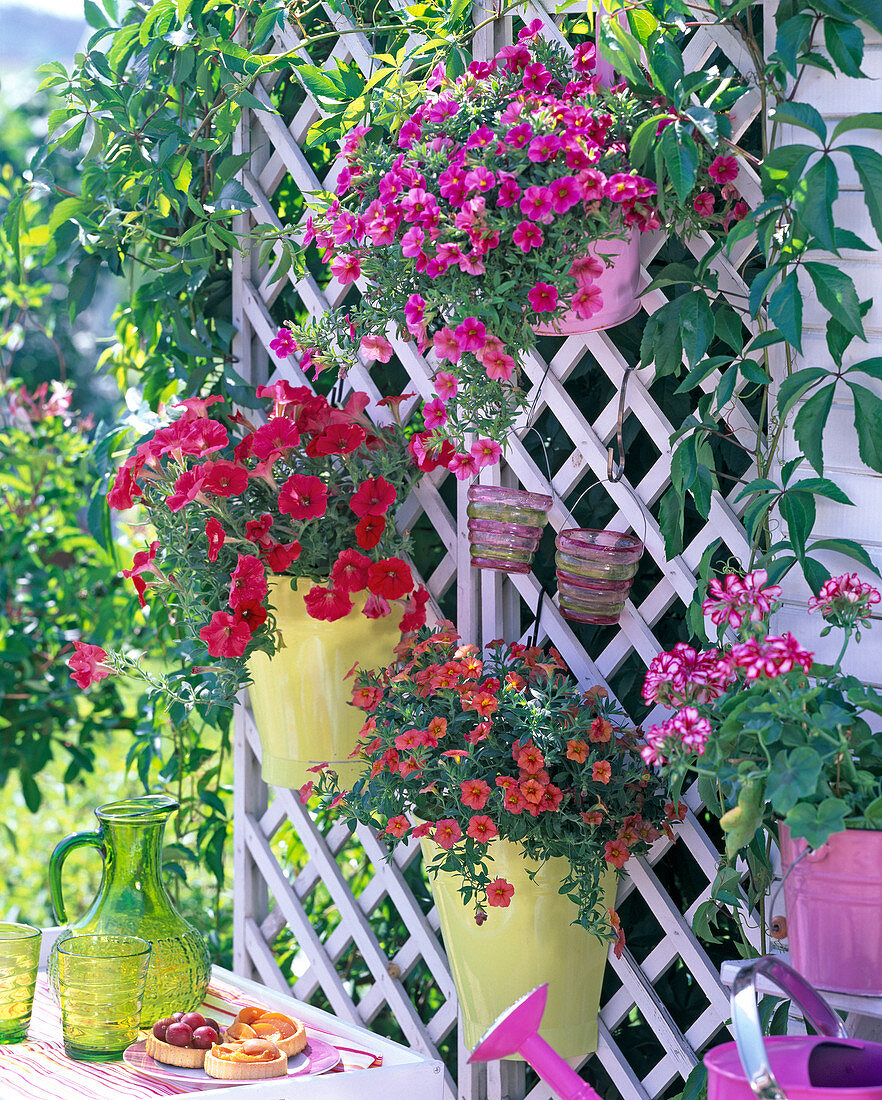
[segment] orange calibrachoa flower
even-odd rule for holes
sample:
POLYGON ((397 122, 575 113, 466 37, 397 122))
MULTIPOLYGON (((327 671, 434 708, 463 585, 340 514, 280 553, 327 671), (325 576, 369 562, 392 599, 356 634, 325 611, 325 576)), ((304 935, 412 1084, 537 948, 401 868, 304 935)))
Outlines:
POLYGON ((508 907, 514 892, 514 887, 504 879, 497 878, 487 886, 487 898, 489 906, 508 907))
POLYGON ((569 740, 567 743, 567 750, 566 754, 567 758, 581 764, 587 760, 591 750, 588 744, 583 740, 569 740))
POLYGON ((427 866, 431 877, 443 863, 460 876, 480 924, 491 907, 509 905, 515 887, 493 871, 494 845, 514 844, 519 858, 565 856, 568 872, 561 886, 576 903, 573 917, 594 935, 616 941, 620 931, 610 922, 601 885, 610 867, 622 867, 630 855, 647 854, 664 821, 663 802, 640 755, 642 742, 619 708, 599 690, 586 696, 565 671, 558 655, 497 640, 483 649, 462 645, 449 623, 433 634, 424 630, 398 649, 398 661, 380 673, 356 673, 355 690, 370 710, 359 747, 365 771, 345 795, 330 770, 323 771, 316 785, 323 798, 335 802, 348 818, 380 825, 390 848, 412 836, 433 838, 438 848, 427 866))

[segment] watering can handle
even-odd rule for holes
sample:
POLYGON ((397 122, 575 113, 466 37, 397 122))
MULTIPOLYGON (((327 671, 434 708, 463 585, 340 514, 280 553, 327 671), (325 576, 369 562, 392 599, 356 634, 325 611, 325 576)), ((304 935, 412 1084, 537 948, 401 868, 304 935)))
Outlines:
POLYGON ((750 1086, 758 1100, 787 1100, 771 1069, 765 1047, 757 1004, 756 979, 761 975, 771 981, 796 1003, 812 1026, 822 1035, 848 1039, 847 1032, 840 1018, 816 990, 788 965, 774 956, 764 956, 740 970, 733 984, 730 1003, 738 1052, 750 1086))
POLYGON ((87 846, 97 848, 105 857, 104 837, 102 831, 96 832, 83 832, 70 835, 59 843, 51 854, 49 862, 49 881, 51 902, 57 924, 67 924, 67 919, 61 883, 61 875, 64 862, 68 854, 77 847, 87 846))

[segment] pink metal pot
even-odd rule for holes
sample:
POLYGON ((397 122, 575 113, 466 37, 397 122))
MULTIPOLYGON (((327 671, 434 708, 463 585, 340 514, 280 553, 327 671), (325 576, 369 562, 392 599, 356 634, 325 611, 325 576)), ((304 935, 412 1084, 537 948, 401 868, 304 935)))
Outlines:
POLYGON ((537 323, 532 327, 538 335, 559 336, 588 333, 616 326, 633 317, 641 307, 637 296, 640 273, 640 261, 639 232, 633 228, 625 240, 604 240, 593 242, 585 249, 584 254, 601 260, 605 257, 612 257, 614 266, 605 267, 594 283, 600 290, 603 305, 600 311, 585 319, 581 318, 573 311, 568 311, 562 318, 544 323, 537 323))
POLYGON ((779 823, 779 836, 783 869, 789 953, 792 963, 812 984, 824 989, 864 995, 882 995, 882 831, 848 830, 834 835, 817 850, 806 852, 806 841, 792 837, 788 828, 779 823))
POLYGON ((882 1044, 849 1039, 840 1018, 815 990, 794 970, 773 956, 766 956, 740 970, 733 987, 730 1002, 736 1041, 713 1048, 703 1059, 708 1072, 708 1100, 878 1100, 882 1100, 882 1044), (756 980, 761 975, 772 981, 801 1008, 806 1018, 820 1034, 813 1036, 775 1037, 763 1040, 756 998, 756 980))

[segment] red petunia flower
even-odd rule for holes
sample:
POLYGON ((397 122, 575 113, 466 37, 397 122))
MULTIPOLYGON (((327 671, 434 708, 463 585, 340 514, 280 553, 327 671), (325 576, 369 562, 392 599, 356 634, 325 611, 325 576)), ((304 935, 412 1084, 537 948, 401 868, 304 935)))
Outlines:
POLYGON ((352 609, 352 603, 347 593, 318 585, 314 585, 305 595, 304 600, 308 614, 313 618, 323 621, 335 621, 347 615, 352 609))
POLYGON ((265 623, 268 617, 268 610, 259 602, 255 601, 248 603, 242 604, 237 608, 236 617, 242 622, 244 622, 252 633, 265 623))
POLYGON ((294 421, 286 417, 274 416, 253 434, 251 442, 251 453, 261 460, 265 460, 273 456, 280 456, 286 451, 298 446, 301 438, 297 426, 294 421))
POLYGON ((267 594, 268 589, 265 568, 258 558, 253 555, 246 555, 238 554, 236 567, 231 577, 231 584, 229 598, 229 606, 235 610, 242 604, 262 601, 267 594))
POLYGON ((413 589, 413 580, 410 568, 401 558, 391 557, 376 563, 371 563, 369 567, 367 586, 371 592, 388 600, 394 600, 400 598, 413 589))
POLYGON ((243 619, 224 611, 215 611, 210 622, 200 630, 199 636, 206 646, 211 656, 237 658, 242 656, 251 638, 251 631, 248 625, 243 619))
POLYGON ((349 548, 341 551, 331 570, 331 577, 334 587, 346 592, 352 592, 361 591, 367 587, 368 581, 368 573, 371 561, 353 549, 349 548))
POLYGON ((366 516, 384 516, 396 498, 396 492, 394 487, 382 477, 364 479, 350 500, 350 507, 355 514, 362 518, 366 516))
POLYGON ((355 424, 342 424, 336 423, 330 425, 319 435, 313 438, 306 447, 306 454, 310 457, 322 457, 332 455, 345 455, 357 450, 368 438, 363 428, 355 424))
POLYGON ((362 614, 369 619, 377 619, 388 616, 391 612, 391 607, 388 601, 383 597, 372 593, 367 599, 362 614))
POLYGON ((205 528, 205 532, 208 543, 208 549, 207 558, 209 562, 216 562, 220 551, 224 543, 226 536, 225 530, 221 524, 217 519, 212 517, 206 523, 205 528))
POLYGON ((262 549, 261 554, 273 573, 282 573, 295 561, 299 558, 302 548, 299 541, 294 540, 287 543, 272 543, 262 549))
POLYGON ((359 520, 355 529, 356 542, 362 549, 367 550, 375 548, 382 539, 386 526, 386 518, 381 516, 368 515, 359 520))
POLYGON ((293 474, 284 484, 279 493, 279 510, 284 514, 290 514, 295 520, 307 520, 323 516, 326 512, 328 490, 326 484, 319 478, 311 475, 293 474))
POLYGON ((113 670, 102 663, 108 658, 108 654, 102 647, 78 641, 74 642, 75 653, 66 661, 71 671, 71 676, 80 688, 84 689, 111 675, 113 670))
POLYGON ((203 464, 202 469, 205 478, 204 491, 220 496, 227 497, 240 495, 245 491, 248 481, 248 472, 244 467, 225 460, 219 460, 214 462, 210 461, 203 464))
POLYGON ((205 481, 203 469, 197 469, 187 470, 178 477, 174 484, 174 492, 166 498, 166 504, 171 512, 176 512, 192 502, 203 489, 205 481))

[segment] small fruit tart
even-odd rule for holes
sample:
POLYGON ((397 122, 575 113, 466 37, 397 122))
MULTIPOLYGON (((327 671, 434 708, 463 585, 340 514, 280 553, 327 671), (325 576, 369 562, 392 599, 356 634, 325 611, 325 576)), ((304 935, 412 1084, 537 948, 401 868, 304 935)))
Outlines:
POLYGON ((208 1048, 219 1041, 221 1030, 219 1023, 196 1012, 185 1013, 177 1012, 156 1022, 147 1037, 145 1044, 146 1053, 159 1062, 185 1068, 202 1068, 208 1048))
POLYGON ((304 1024, 281 1013, 262 1009, 255 1006, 249 1006, 241 1010, 233 1023, 226 1030, 224 1036, 225 1042, 234 1041, 240 1042, 252 1038, 258 1038, 270 1040, 285 1054, 290 1057, 300 1053, 307 1046, 307 1038, 304 1024))
POLYGON ((275 1043, 269 1040, 251 1037, 243 1042, 226 1042, 214 1046, 206 1053, 203 1069, 209 1077, 222 1080, 260 1080, 287 1076, 287 1055, 282 1052, 275 1043))

